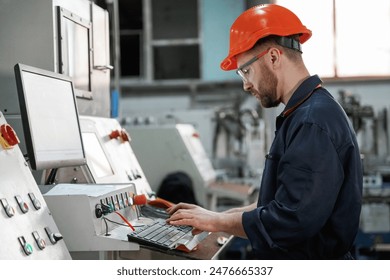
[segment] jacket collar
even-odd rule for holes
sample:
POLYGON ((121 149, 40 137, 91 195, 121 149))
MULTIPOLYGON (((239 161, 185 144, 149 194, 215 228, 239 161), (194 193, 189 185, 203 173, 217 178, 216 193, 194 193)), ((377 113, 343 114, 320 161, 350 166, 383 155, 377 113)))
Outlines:
POLYGON ((277 117, 276 124, 276 128, 278 129, 281 125, 284 119, 286 118, 297 108, 307 99, 311 96, 311 95, 317 88, 321 87, 322 82, 318 75, 313 75, 302 82, 298 87, 291 97, 282 113, 277 117))

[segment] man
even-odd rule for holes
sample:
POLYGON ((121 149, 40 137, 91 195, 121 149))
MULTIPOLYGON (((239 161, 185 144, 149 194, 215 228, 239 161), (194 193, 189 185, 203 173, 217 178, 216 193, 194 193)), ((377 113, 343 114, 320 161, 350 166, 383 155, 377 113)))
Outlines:
POLYGON ((310 75, 304 64, 301 54, 301 44, 311 37, 311 33, 291 11, 281 6, 270 4, 256 6, 246 11, 238 17, 231 27, 229 54, 220 65, 223 70, 237 70, 243 81, 244 90, 251 92, 261 103, 263 107, 274 107, 283 102, 285 108, 276 120, 276 129, 274 141, 267 156, 257 204, 231 210, 221 213, 213 212, 191 204, 178 204, 168 210, 171 216, 166 222, 176 225, 192 225, 197 231, 224 232, 249 239, 257 258, 266 259, 352 259, 350 252, 358 229, 361 206, 362 172, 360 155, 355 135, 343 110, 327 90, 322 87, 319 77, 310 75))

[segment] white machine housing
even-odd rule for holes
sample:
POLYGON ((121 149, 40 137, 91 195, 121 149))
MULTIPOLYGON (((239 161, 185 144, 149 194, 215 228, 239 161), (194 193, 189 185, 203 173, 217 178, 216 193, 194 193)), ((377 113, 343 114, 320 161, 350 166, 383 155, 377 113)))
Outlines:
POLYGON ((128 242, 127 234, 132 230, 128 227, 121 226, 104 220, 104 217, 122 224, 124 223, 115 212, 119 212, 123 216, 129 221, 137 219, 137 214, 131 201, 136 192, 134 184, 129 184, 59 184, 54 187, 44 195, 46 201, 50 210, 60 229, 67 243, 70 252, 85 251, 108 251, 139 250, 139 245, 136 243, 128 242), (112 211, 98 218, 96 215, 96 209, 103 204, 111 205, 112 211))
MULTIPOLYGON (((66 239, 61 239, 61 234, 37 185, 27 163, 24 158, 18 145, 7 148, 0 146, 0 167, 1 171, 0 204, 0 222, 1 226, 0 239, 4 245, 0 247, 0 259, 40 260, 63 259, 67 260, 71 258, 66 245, 66 239)), ((7 124, 4 116, 0 113, 0 125, 7 124)))

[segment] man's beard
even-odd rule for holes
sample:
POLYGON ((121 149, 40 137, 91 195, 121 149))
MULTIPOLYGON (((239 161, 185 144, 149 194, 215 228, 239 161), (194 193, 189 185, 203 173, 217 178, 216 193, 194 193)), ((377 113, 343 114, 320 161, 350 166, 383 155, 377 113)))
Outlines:
POLYGON ((257 94, 254 95, 260 100, 262 106, 265 108, 277 107, 280 103, 280 102, 277 98, 277 93, 276 91, 278 82, 277 79, 276 75, 271 72, 268 68, 264 67, 261 70, 262 79, 258 86, 257 94))

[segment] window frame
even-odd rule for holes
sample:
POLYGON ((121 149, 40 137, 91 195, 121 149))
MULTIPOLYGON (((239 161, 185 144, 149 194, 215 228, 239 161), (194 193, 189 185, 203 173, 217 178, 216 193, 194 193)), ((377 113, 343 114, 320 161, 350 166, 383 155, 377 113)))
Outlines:
MULTIPOLYGON (((340 73, 340 69, 343 69, 344 66, 339 64, 342 63, 338 57, 344 48, 339 46, 338 42, 344 34, 339 34, 340 30, 337 28, 340 24, 339 20, 342 16, 337 16, 342 5, 344 0, 331 0, 333 1, 321 2, 316 1, 316 5, 330 5, 325 12, 322 8, 322 13, 327 12, 327 13, 331 12, 331 19, 326 22, 333 24, 327 32, 332 32, 332 38, 328 39, 331 41, 331 46, 328 46, 328 53, 323 54, 332 60, 330 66, 326 65, 327 69, 331 67, 333 74, 324 74, 320 72, 318 73, 324 80, 342 82, 369 80, 390 80, 390 37, 386 42, 385 49, 389 53, 382 64, 386 69, 377 73, 367 73, 359 75, 357 74, 340 73)), ((314 1, 306 0, 301 0, 297 3, 290 3, 293 1, 279 0, 273 0, 272 3, 278 4, 289 8, 301 18, 302 17, 302 23, 311 29, 310 21, 312 22, 314 17, 321 17, 320 13, 313 13, 313 10, 306 7, 314 1), (312 20, 309 21, 304 18, 311 18, 312 20), (307 14, 302 14, 307 11, 307 14)), ((310 63, 318 63, 318 52, 312 47, 316 45, 314 41, 313 45, 311 41, 316 40, 316 34, 314 29, 312 40, 310 40, 302 46, 304 52, 303 57, 310 71, 311 70, 316 67, 310 67, 310 63)), ((362 44, 356 44, 356 47, 362 50, 356 51, 362 55, 357 58, 357 64, 362 62, 361 58, 370 59, 370 57, 365 57, 365 55, 370 56, 374 56, 368 46, 372 45, 362 34, 360 38, 356 38, 356 42, 362 42, 362 44)), ((388 0, 382 0, 385 7, 387 4, 389 8, 384 14, 390 12, 390 4, 386 2, 388 0)), ((390 28, 390 19, 384 17, 384 21, 390 28)), ((353 2, 354 5, 364 4, 363 0, 362 3, 353 2)), ((348 20, 352 20, 354 18, 349 15, 348 20)), ((379 59, 373 57, 372 60, 379 59)), ((327 39, 321 39, 326 42, 327 39)), ((355 52, 355 49, 350 50, 355 52)), ((380 0, 373 0, 376 1, 382 1, 380 0)), ((351 2, 347 4, 352 4, 351 2)))

